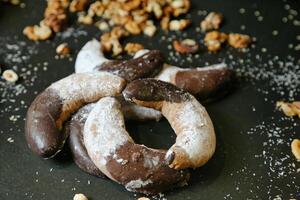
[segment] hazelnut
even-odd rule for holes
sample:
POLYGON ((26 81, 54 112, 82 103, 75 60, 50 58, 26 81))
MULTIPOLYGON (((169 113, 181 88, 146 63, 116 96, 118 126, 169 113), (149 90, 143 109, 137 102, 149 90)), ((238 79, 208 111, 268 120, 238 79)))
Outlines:
POLYGON ((18 78, 18 75, 12 70, 5 70, 2 75, 3 79, 7 81, 8 82, 13 83, 17 82, 18 78))
POLYGON ((80 194, 75 194, 73 198, 73 200, 88 200, 88 199, 84 194, 78 193, 80 194))

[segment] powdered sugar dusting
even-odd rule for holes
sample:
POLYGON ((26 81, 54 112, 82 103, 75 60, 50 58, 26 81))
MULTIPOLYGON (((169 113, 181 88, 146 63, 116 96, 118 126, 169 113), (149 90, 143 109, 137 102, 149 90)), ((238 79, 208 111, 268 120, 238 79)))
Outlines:
POLYGON ((114 98, 110 97, 105 97, 98 101, 88 117, 85 124, 83 133, 84 137, 84 142, 87 149, 89 155, 95 164, 100 170, 105 169, 106 159, 107 156, 114 155, 116 150, 122 145, 127 142, 131 142, 133 141, 125 129, 124 120, 121 110, 121 106, 119 102, 114 98))
POLYGON ((167 117, 165 118, 173 120, 168 120, 177 135, 176 143, 171 147, 169 151, 172 151, 175 146, 180 147, 184 149, 189 156, 191 162, 194 166, 198 166, 204 164, 203 161, 206 162, 208 158, 212 156, 215 150, 216 141, 214 129, 213 125, 209 116, 204 107, 192 96, 190 101, 179 103, 170 103, 170 105, 163 108, 162 113, 167 117), (173 111, 168 111, 167 109, 171 110, 173 111))
POLYGON ((129 182, 125 185, 125 188, 129 191, 135 191, 133 190, 138 189, 148 185, 152 183, 153 182, 149 179, 145 181, 140 180, 142 179, 136 179, 138 180, 133 180, 129 182))
POLYGON ((115 95, 120 93, 125 83, 123 79, 117 76, 104 72, 91 72, 88 73, 73 74, 52 84, 49 88, 54 89, 62 99, 71 103, 76 100, 83 99, 87 102, 95 101, 96 100, 103 96, 115 95))
POLYGON ((90 72, 94 71, 95 67, 100 65, 107 61, 108 61, 103 54, 102 50, 101 49, 101 43, 98 41, 94 39, 85 44, 79 52, 76 59, 75 66, 75 72, 77 73, 90 72))

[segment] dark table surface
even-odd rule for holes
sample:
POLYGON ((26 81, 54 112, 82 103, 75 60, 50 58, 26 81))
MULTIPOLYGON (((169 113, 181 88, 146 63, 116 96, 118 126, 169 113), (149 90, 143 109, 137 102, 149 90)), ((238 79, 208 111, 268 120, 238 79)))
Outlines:
MULTIPOLYGON (((278 198, 287 199, 300 199, 300 164, 293 156, 290 149, 290 144, 293 138, 300 138, 300 119, 288 118, 274 108, 277 100, 299 100, 300 80, 300 16, 300 1, 245 1, 229 0, 225 1, 212 0, 208 1, 193 1, 192 12, 187 16, 193 20, 193 26, 183 33, 172 33, 166 34, 160 31, 153 39, 142 36, 129 38, 124 41, 139 41, 150 49, 160 48, 168 58, 168 62, 182 67, 203 66, 224 61, 237 72, 240 78, 231 94, 221 100, 205 105, 214 123, 217 136, 217 150, 211 161, 203 167, 193 171, 189 186, 166 193, 163 197, 170 199, 270 199, 278 198), (196 27, 203 18, 205 12, 218 11, 224 14, 225 22, 221 30, 227 33, 232 32, 246 33, 256 38, 256 42, 246 53, 226 47, 216 54, 208 54, 203 45, 203 34, 196 31, 196 27), (188 38, 194 38, 201 42, 201 51, 195 56, 181 56, 174 54, 173 50, 168 48, 174 38, 188 38)), ((10 85, 0 79, 0 199, 72 199, 75 193, 84 193, 91 199, 136 199, 140 196, 129 192, 122 187, 111 181, 97 178, 84 173, 73 163, 67 148, 56 158, 49 160, 44 160, 35 155, 28 149, 24 136, 24 117, 28 106, 37 94, 53 82, 68 75, 74 71, 74 60, 78 51, 84 43, 94 37, 98 38, 101 32, 94 27, 78 25, 73 20, 71 28, 49 41, 37 43, 27 40, 22 34, 22 30, 26 25, 38 23, 42 16, 46 1, 34 0, 27 0, 25 8, 16 7, 0 4, 0 63, 3 69, 13 69, 19 74, 20 78, 16 85, 10 85), (62 42, 68 42, 73 50, 72 57, 64 59, 55 59, 55 47, 62 42)), ((136 141, 152 147, 169 148, 174 140, 174 134, 165 119, 160 122, 128 123, 127 127, 136 141)))

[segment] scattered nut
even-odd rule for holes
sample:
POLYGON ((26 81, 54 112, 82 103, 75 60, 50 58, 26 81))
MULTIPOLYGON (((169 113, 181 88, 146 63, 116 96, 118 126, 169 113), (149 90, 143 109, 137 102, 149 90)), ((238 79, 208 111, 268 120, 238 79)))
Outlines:
POLYGON ((45 10, 44 15, 45 18, 44 19, 45 25, 49 27, 55 32, 59 32, 64 28, 67 23, 67 18, 66 7, 68 6, 69 2, 70 1, 62 0, 48 0, 47 7, 45 10))
POLYGON ((294 139, 291 144, 291 149, 293 154, 297 160, 298 161, 300 161, 300 140, 298 139, 294 139))
POLYGON ((276 107, 283 111, 285 115, 289 117, 298 116, 300 119, 300 101, 295 101, 291 103, 284 102, 280 101, 279 100, 276 104, 276 107))
POLYGON ((156 28, 152 20, 147 20, 144 27, 143 28, 143 33, 148 36, 151 37, 155 34, 156 30, 156 28))
POLYGON ((57 45, 56 52, 56 53, 62 57, 69 55, 71 51, 67 43, 64 43, 60 44, 58 47, 57 45))
POLYGON ((88 200, 88 199, 84 194, 78 193, 80 194, 75 194, 73 198, 73 200, 88 200))
POLYGON ((52 35, 52 33, 51 29, 47 26, 45 25, 43 21, 41 21, 40 24, 40 26, 37 25, 33 26, 28 26, 24 28, 23 33, 29 39, 35 41, 41 40, 45 40, 49 39, 52 35))
POLYGON ((88 0, 72 0, 70 4, 69 9, 72 12, 77 12, 84 11, 86 8, 88 4, 88 0))
POLYGON ((221 24, 223 19, 223 15, 220 13, 213 12, 209 13, 206 17, 200 24, 201 29, 204 33, 205 32, 210 30, 219 29, 220 25, 221 24))
POLYGON ((93 23, 93 19, 90 15, 86 15, 83 13, 79 13, 79 15, 77 21, 80 23, 84 24, 89 25, 93 23))
POLYGON ((144 49, 143 45, 142 45, 138 43, 127 43, 124 49, 128 54, 132 55, 136 53, 138 51, 144 49))
POLYGON ((252 42, 251 37, 247 35, 234 33, 230 33, 228 37, 228 41, 229 45, 235 48, 247 48, 250 43, 252 42))
POLYGON ((8 82, 13 83, 17 82, 18 78, 18 75, 12 70, 5 70, 2 75, 3 79, 7 81, 8 82))
POLYGON ((211 31, 205 35, 204 41, 206 46, 207 46, 208 50, 212 52, 215 52, 221 49, 222 43, 224 43, 227 39, 227 35, 224 33, 223 33, 216 31, 211 31))
POLYGON ((176 51, 182 54, 196 53, 198 51, 199 47, 199 46, 196 42, 195 40, 189 39, 185 39, 181 41, 180 41, 177 40, 173 41, 173 46, 176 51))
POLYGON ((169 30, 176 31, 182 30, 186 28, 191 22, 190 20, 186 19, 183 19, 179 20, 171 20, 169 24, 169 30))
POLYGON ((142 197, 138 198, 138 200, 151 200, 149 198, 145 197, 142 197))
POLYGON ((96 26, 102 31, 106 31, 109 30, 109 24, 105 21, 98 21, 100 22, 96 22, 95 25, 96 26))
POLYGON ((125 27, 125 29, 129 32, 134 35, 137 35, 141 33, 141 29, 140 28, 136 22, 132 20, 131 20, 127 22, 124 27, 125 27))

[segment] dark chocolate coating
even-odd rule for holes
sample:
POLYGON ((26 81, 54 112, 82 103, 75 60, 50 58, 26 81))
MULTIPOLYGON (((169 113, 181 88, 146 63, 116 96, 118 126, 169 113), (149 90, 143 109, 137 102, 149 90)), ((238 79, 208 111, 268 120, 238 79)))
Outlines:
POLYGON ((205 70, 205 68, 199 72, 195 69, 184 71, 180 71, 176 73, 175 80, 175 84, 176 86, 189 92, 201 101, 205 101, 209 99, 213 99, 225 95, 231 87, 232 82, 233 78, 233 71, 228 68, 213 69, 209 69, 205 70))
POLYGON ((151 101, 156 102, 160 101, 177 102, 187 101, 190 98, 189 93, 173 85, 173 84, 158 80, 149 78, 150 79, 142 79, 133 81, 127 85, 125 89, 123 91, 123 95, 126 101, 127 100, 132 101, 134 97, 134 99, 142 101, 151 101))
POLYGON ((111 156, 107 157, 107 162, 106 166, 111 176, 121 184, 126 186, 129 191, 137 192, 147 194, 157 194, 171 189, 177 187, 181 187, 187 184, 190 174, 188 169, 182 170, 176 170, 169 167, 165 160, 166 150, 157 150, 149 148, 143 145, 136 144, 127 142, 123 146, 119 147, 115 154, 124 161, 122 162, 117 162, 117 160, 111 156), (148 181, 152 182, 139 188, 129 187, 131 186, 130 182, 135 180, 148 181))
POLYGON ((59 118, 63 104, 59 96, 55 92, 50 89, 47 89, 39 95, 38 95, 29 108, 27 112, 25 127, 25 136, 29 147, 37 154, 45 158, 48 158, 55 155, 63 146, 67 136, 64 132, 57 129, 56 124, 56 119, 59 118))
POLYGON ((152 50, 140 57, 128 60, 129 61, 110 61, 106 62, 101 65, 96 67, 96 70, 101 71, 105 71, 110 72, 123 78, 128 82, 130 82, 136 79, 140 78, 153 77, 159 73, 162 69, 164 62, 164 58, 161 52, 157 50, 152 50))
POLYGON ((82 132, 87 116, 93 108, 93 104, 89 104, 79 109, 77 113, 73 115, 70 121, 70 122, 65 125, 65 128, 69 137, 68 141, 73 157, 73 159, 78 167, 84 171, 92 175, 104 178, 106 176, 97 168, 88 155, 87 151, 84 145, 82 132))

